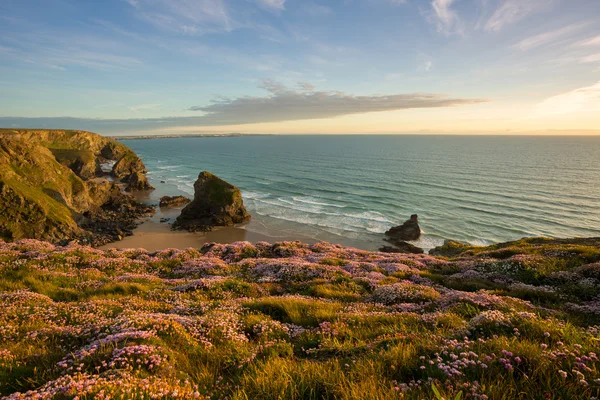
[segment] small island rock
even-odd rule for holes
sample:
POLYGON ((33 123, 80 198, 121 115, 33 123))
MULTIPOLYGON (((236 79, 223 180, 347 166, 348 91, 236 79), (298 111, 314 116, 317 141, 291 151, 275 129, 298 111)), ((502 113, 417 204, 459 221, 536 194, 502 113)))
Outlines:
POLYGON ((188 198, 180 195, 181 196, 164 196, 160 198, 159 205, 161 208, 170 207, 176 207, 185 205, 191 202, 191 199, 188 198))
POLYGON ((385 232, 385 235, 391 238, 402 241, 408 241, 420 239, 421 231, 418 221, 418 214, 412 214, 410 219, 403 223, 402 225, 394 227, 385 232))
POLYGON ((251 217, 244 207, 241 192, 238 188, 208 172, 205 171, 200 173, 198 178, 194 185, 195 192, 193 201, 184 208, 174 224, 174 228, 179 228, 186 229, 190 231, 204 231, 216 226, 230 226, 249 221, 251 217))

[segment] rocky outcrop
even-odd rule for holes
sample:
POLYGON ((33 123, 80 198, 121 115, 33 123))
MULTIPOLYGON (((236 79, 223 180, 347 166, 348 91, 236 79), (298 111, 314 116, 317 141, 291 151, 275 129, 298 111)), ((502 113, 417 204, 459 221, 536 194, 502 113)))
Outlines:
POLYGON ((143 173, 139 172, 135 172, 130 174, 127 182, 126 191, 130 192, 135 191, 139 191, 150 190, 154 189, 149 183, 146 177, 143 173))
POLYGON ((102 172, 99 161, 90 150, 51 149, 57 161, 69 168, 81 178, 85 180, 100 176, 102 172))
POLYGON ((217 226, 230 226, 249 221, 251 217, 244 207, 241 192, 238 188, 208 172, 205 171, 200 173, 198 178, 194 185, 195 192, 193 201, 184 208, 174 224, 174 228, 185 229, 192 231, 205 231, 217 226))
POLYGON ((430 250, 429 254, 438 256, 453 257, 463 253, 469 249, 473 248, 473 246, 456 241, 452 240, 445 240, 443 246, 438 246, 430 250))
POLYGON ((192 200, 184 196, 164 196, 160 198, 159 205, 162 208, 173 207, 177 207, 186 205, 192 201, 192 200))
POLYGON ((145 174, 146 170, 145 166, 140 158, 132 152, 128 152, 119 159, 114 165, 112 171, 112 175, 117 178, 124 182, 128 182, 132 174, 138 173, 145 174))
POLYGON ((394 241, 388 240, 394 246, 383 246, 378 250, 382 252, 393 253, 400 253, 419 254, 423 254, 425 250, 407 242, 398 240, 394 241))
MULTIPOLYGON (((99 214, 116 200, 123 203, 123 194, 119 188, 105 179, 97 178, 99 163, 103 149, 109 146, 111 155, 131 153, 131 150, 116 142, 98 135, 79 131, 46 131, 12 130, 0 129, 0 238, 7 240, 26 238, 42 239, 53 242, 76 239, 86 243, 97 243, 98 236, 88 222, 95 220, 85 216, 99 214), (89 150, 82 147, 89 145, 89 150)), ((123 224, 123 220, 118 217, 113 221, 115 225, 123 224)), ((138 217, 149 211, 144 209, 137 212, 138 217)), ((128 217, 128 224, 135 221, 128 217)))
POLYGON ((412 214, 409 220, 405 221, 402 225, 394 227, 385 232, 385 235, 392 239, 404 241, 408 241, 420 239, 421 231, 418 221, 418 214, 412 214))

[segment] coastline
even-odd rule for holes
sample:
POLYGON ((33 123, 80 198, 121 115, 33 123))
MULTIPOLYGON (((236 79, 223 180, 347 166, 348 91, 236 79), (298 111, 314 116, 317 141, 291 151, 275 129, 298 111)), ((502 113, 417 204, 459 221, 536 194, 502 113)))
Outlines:
MULTIPOLYGON (((188 248, 200 248, 204 243, 214 242, 226 244, 242 241, 254 243, 263 241, 271 243, 283 241, 294 241, 298 240, 304 243, 312 244, 320 241, 310 237, 299 235, 291 235, 282 231, 275 231, 268 234, 257 232, 260 223, 255 221, 232 227, 218 227, 208 232, 190 232, 182 230, 171 230, 171 224, 180 213, 183 207, 173 207, 161 209, 157 205, 155 214, 150 217, 146 217, 140 220, 137 227, 133 231, 133 235, 125 237, 119 241, 108 243, 97 248, 103 250, 114 248, 118 249, 129 248, 143 248, 150 251, 154 251, 169 248, 183 249, 188 248), (160 221, 168 218, 168 223, 160 221)), ((136 197, 142 204, 152 204, 150 193, 139 192, 136 197)))

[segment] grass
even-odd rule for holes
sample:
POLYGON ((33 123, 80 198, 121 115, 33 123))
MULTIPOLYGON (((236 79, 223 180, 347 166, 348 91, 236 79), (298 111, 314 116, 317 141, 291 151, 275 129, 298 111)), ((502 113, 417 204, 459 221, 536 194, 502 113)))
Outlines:
POLYGON ((299 243, 210 245, 204 248, 153 252, 137 249, 101 251, 77 245, 59 247, 43 242, 27 240, 0 245, 0 397, 17 398, 92 399, 96 398, 321 399, 544 399, 589 398, 600 396, 599 308, 593 283, 598 281, 598 242, 579 243, 512 243, 510 258, 489 258, 499 248, 477 249, 474 255, 459 254, 451 258, 375 253, 325 244, 307 245, 299 243))

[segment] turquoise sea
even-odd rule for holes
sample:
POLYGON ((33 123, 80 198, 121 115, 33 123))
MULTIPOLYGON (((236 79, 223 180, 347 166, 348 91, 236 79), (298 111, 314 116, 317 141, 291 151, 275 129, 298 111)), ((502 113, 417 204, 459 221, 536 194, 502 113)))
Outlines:
POLYGON ((367 135, 290 135, 238 137, 206 137, 128 140, 123 142, 141 156, 147 166, 151 182, 157 189, 152 195, 153 201, 166 194, 193 194, 193 184, 199 172, 207 170, 241 188, 246 206, 254 218, 249 228, 261 233, 285 232, 289 236, 306 237, 372 249, 382 244, 383 232, 390 227, 401 223, 414 213, 418 213, 424 236, 417 244, 430 249, 447 238, 478 244, 488 244, 539 235, 554 237, 600 236, 600 137, 562 137, 367 135))

